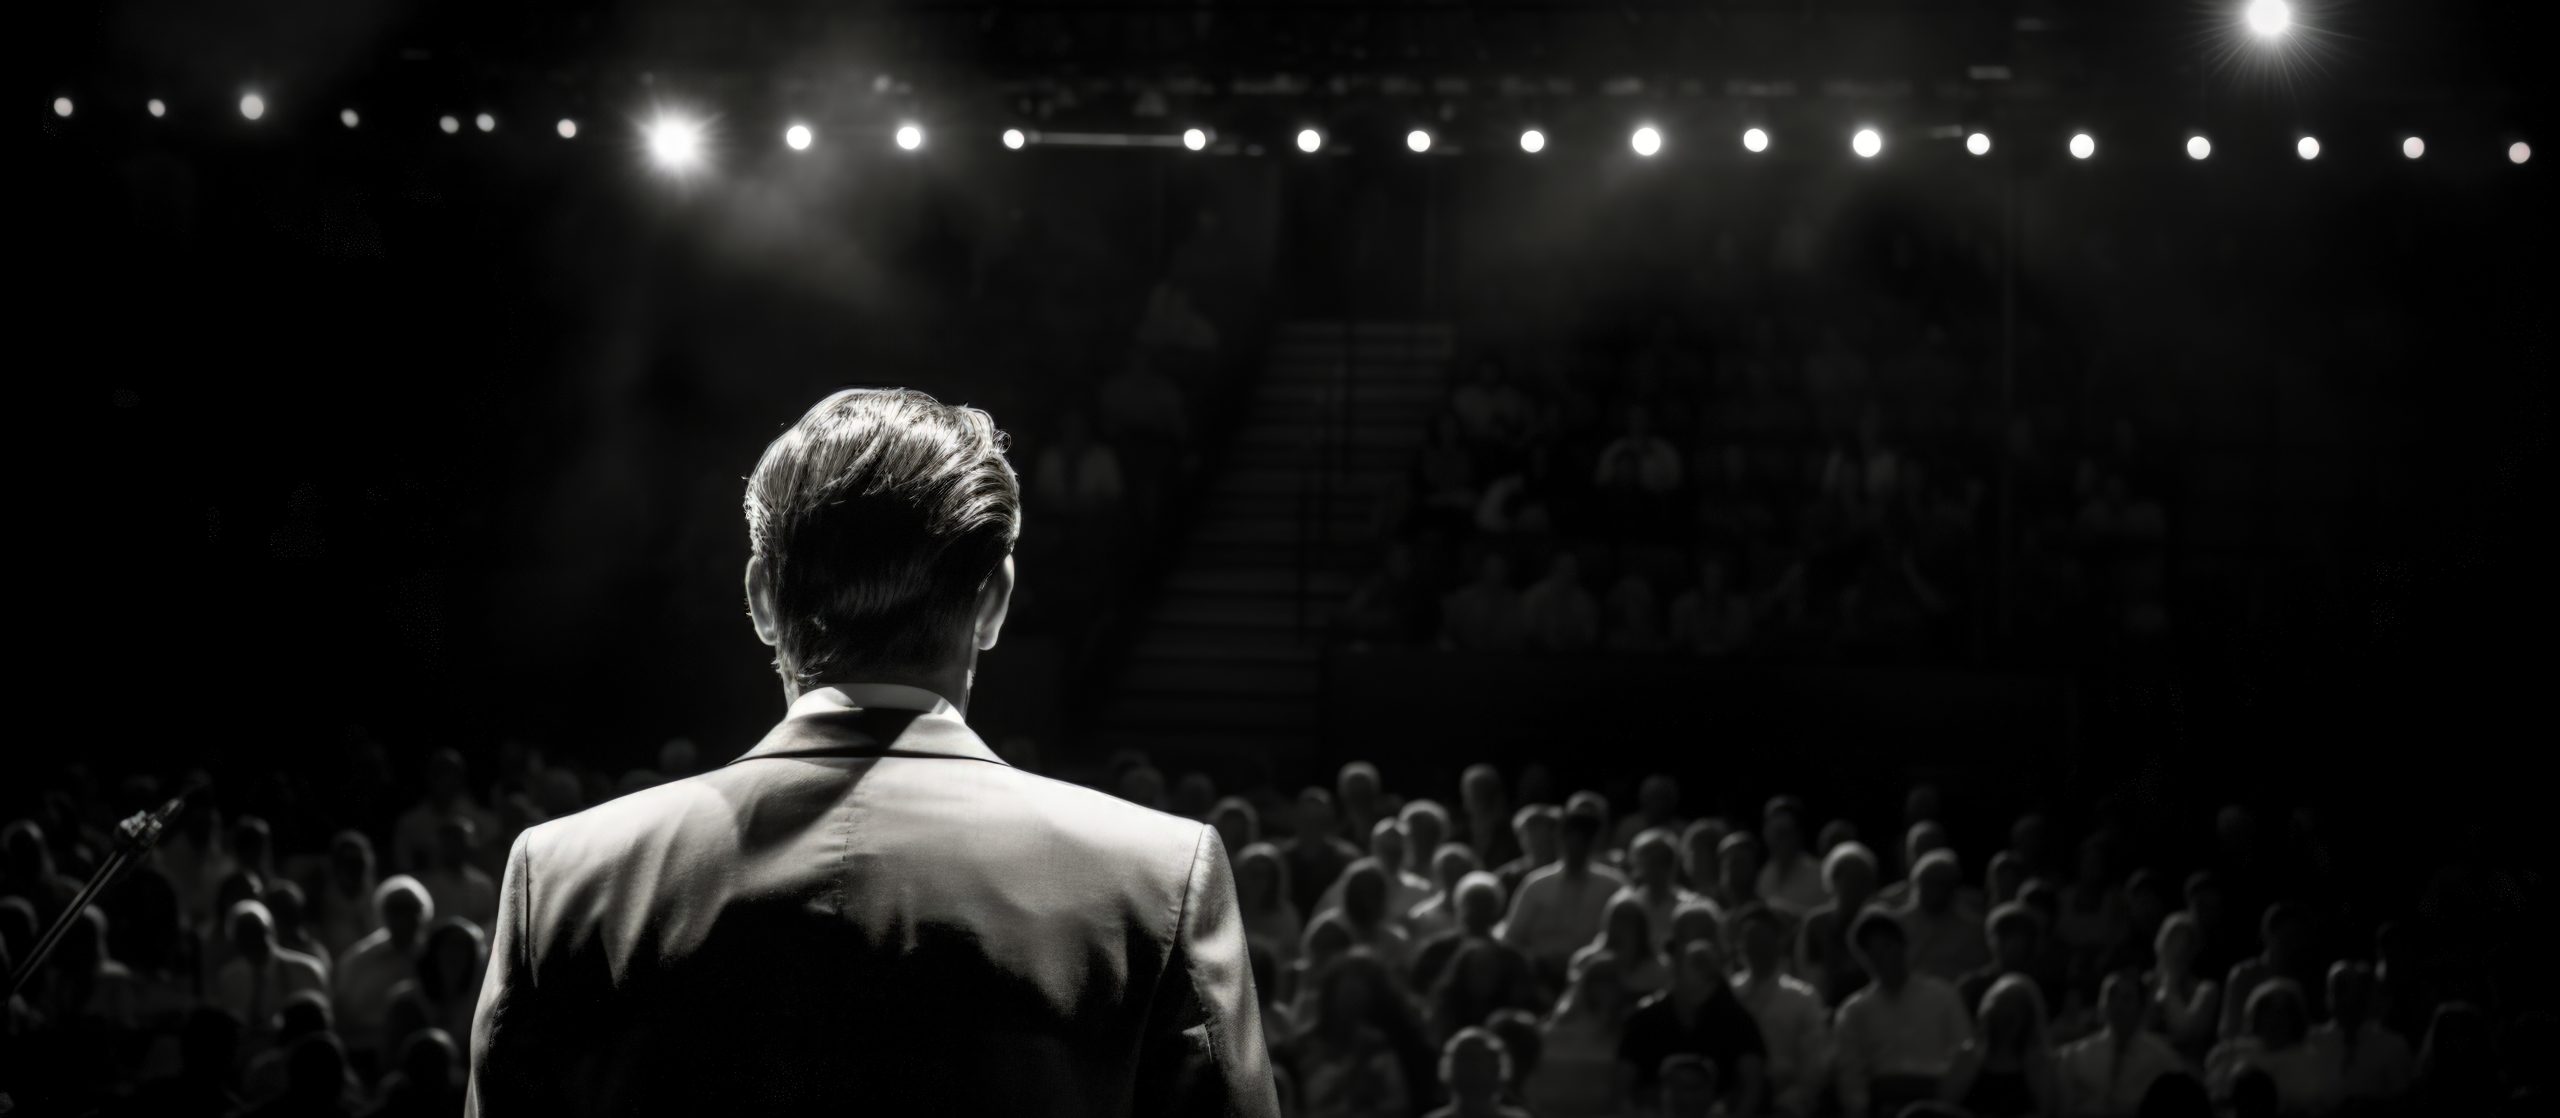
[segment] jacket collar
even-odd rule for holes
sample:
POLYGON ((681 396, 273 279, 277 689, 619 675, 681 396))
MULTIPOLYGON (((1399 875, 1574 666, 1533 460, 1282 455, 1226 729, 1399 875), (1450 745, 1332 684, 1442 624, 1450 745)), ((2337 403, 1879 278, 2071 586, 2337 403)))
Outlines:
POLYGON ((1007 764, 967 726, 950 704, 923 690, 885 685, 852 685, 842 688, 821 688, 802 696, 783 719, 757 745, 731 762, 771 756, 851 756, 890 754, 976 760, 1007 764), (856 705, 857 698, 872 705, 856 705))

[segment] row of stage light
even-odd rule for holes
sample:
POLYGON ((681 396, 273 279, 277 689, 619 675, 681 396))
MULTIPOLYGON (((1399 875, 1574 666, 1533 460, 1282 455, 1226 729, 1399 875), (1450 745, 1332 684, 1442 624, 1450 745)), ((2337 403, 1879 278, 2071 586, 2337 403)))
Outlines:
MULTIPOLYGON (((1003 147, 1017 150, 1034 145, 1184 148, 1196 152, 1207 150, 1215 139, 1208 129, 1192 126, 1176 136, 1081 133, 1042 133, 1007 127, 996 137, 1003 147)), ((706 126, 685 116, 666 114, 640 127, 641 139, 655 160, 671 170, 686 170, 699 164, 705 156, 706 126)), ((1628 145, 1637 156, 1651 158, 1663 152, 1667 138, 1660 128, 1646 123, 1629 133, 1628 145)), ((1880 157, 1886 147, 1884 134, 1874 128, 1859 128, 1849 136, 1849 150, 1862 160, 1880 157)), ((911 152, 924 148, 927 133, 921 124, 906 122, 896 127, 890 138, 897 148, 911 152)), ((817 141, 817 132, 806 123, 794 122, 781 131, 784 145, 794 151, 808 151, 817 141)), ((1307 125, 1294 134, 1294 147, 1309 156, 1324 152, 1329 140, 1321 128, 1307 125)), ((2092 134, 2078 131, 2067 138, 2063 147, 2076 160, 2094 159, 2100 145, 2092 134)), ((1774 143, 1770 131, 1754 126, 1743 131, 1738 140, 1746 153, 1766 153, 1774 143)), ((1417 128, 1405 135, 1405 147, 1415 155, 1429 154, 1439 142, 1432 131, 1417 128)), ((1534 156, 1548 148, 1548 136, 1538 128, 1525 128, 1518 137, 1520 151, 1534 156)), ((248 93, 237 104, 240 115, 252 123, 265 117, 268 108, 261 94, 248 93)), ((1964 132, 1964 148, 1975 157, 1991 155, 1995 145, 1987 131, 1964 132)), ((2215 149, 2211 139, 2201 133, 2188 136, 2183 149, 2192 160, 2206 160, 2215 149)), ((2295 153, 2303 161, 2317 160, 2324 148, 2317 136, 2303 135, 2296 140, 2295 153)), ((2412 134, 2399 141, 2400 154, 2413 161, 2424 157, 2429 149, 2423 138, 2412 134)), ((2510 164, 2523 165, 2533 156, 2529 142, 2517 140, 2505 151, 2510 164)), ((553 128, 562 140, 574 140, 581 134, 578 121, 562 117, 553 128)), ((446 135, 457 135, 464 127, 463 119, 449 114, 439 117, 435 126, 446 135)), ((499 125, 494 115, 481 111, 469 123, 480 133, 493 133, 499 125)), ((51 108, 59 118, 70 119, 78 109, 68 96, 56 98, 51 108)), ((357 129, 364 121, 352 106, 341 110, 338 121, 347 129, 357 129)), ((157 98, 147 101, 146 110, 153 118, 165 117, 169 106, 157 98)))

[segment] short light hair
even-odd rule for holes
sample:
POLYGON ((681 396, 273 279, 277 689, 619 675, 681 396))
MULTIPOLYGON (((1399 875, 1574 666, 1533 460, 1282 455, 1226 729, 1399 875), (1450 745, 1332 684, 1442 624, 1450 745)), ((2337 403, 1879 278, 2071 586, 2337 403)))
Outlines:
POLYGON ((1020 531, 1021 500, 1017 476, 1005 456, 1007 439, 984 410, 941 403, 924 392, 899 388, 852 388, 825 397, 767 447, 748 481, 744 505, 751 548, 770 578, 779 629, 777 668, 803 687, 851 670, 939 667, 964 654, 977 594, 1012 552, 1020 531))
POLYGON ((1822 880, 1828 885, 1835 884, 1843 867, 1851 865, 1862 865, 1873 879, 1878 870, 1877 861, 1872 851, 1862 844, 1854 841, 1848 841, 1834 847, 1825 857, 1822 864, 1822 880))
POLYGON ((433 895, 415 878, 406 874, 398 874, 384 880, 374 890, 372 901, 377 919, 386 918, 388 903, 393 896, 405 894, 414 898, 419 906, 421 927, 435 919, 433 895))

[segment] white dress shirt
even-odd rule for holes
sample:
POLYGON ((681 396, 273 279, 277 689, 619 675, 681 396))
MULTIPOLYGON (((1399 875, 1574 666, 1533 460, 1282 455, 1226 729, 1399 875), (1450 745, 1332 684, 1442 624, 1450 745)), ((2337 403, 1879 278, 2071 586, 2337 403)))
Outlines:
POLYGON ((1794 977, 1776 973, 1758 974, 1745 972, 1731 979, 1734 993, 1759 1026, 1766 1051, 1766 1065, 1771 1101, 1778 1110, 1795 1115, 1809 1115, 1821 1095, 1831 1064, 1831 1040, 1825 1009, 1814 987, 1794 977))
POLYGON ((1838 1011, 1834 1042, 1839 1088, 1844 1107, 1851 1114, 1867 1113, 1870 1085, 1877 1076, 1943 1076, 1972 1032, 1971 1020, 1952 985, 1916 971, 1908 977, 1898 995, 1872 983, 1851 996, 1838 1011))
POLYGON ((2133 1036, 2129 1046, 2120 1053, 2118 1039, 2107 1030, 2063 1046, 2057 1060, 2066 1111, 2077 1118, 2128 1118, 2136 1114, 2145 1095, 2159 1077, 2186 1069, 2185 1061, 2157 1034, 2144 1029, 2133 1036))
POLYGON ((1609 901, 1626 883, 1615 869, 1593 862, 1581 878, 1568 878, 1561 863, 1551 864, 1530 873, 1520 887, 1509 914, 1497 932, 1500 939, 1534 958, 1565 960, 1600 933, 1609 901))

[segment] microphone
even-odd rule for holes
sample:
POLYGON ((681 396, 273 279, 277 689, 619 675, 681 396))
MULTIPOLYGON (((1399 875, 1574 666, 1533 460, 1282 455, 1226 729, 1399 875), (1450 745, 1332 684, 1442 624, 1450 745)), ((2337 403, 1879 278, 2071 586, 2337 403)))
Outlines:
POLYGON ((139 812, 123 821, 118 828, 118 841, 131 856, 145 853, 155 846, 164 828, 180 814, 191 797, 205 788, 209 782, 199 774, 155 811, 139 812))

